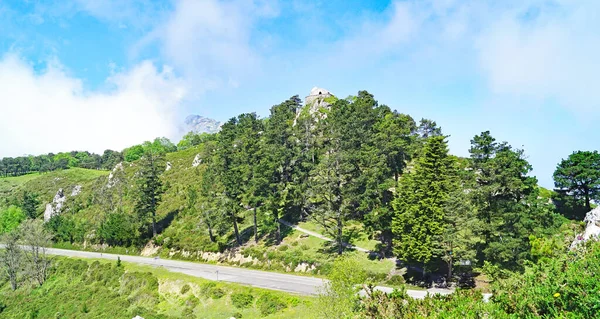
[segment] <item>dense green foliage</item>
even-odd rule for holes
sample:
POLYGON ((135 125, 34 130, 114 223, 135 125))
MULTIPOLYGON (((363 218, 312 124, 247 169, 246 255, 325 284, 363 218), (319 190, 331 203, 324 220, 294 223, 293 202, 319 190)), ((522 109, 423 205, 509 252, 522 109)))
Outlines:
POLYGON ((102 155, 86 152, 75 151, 68 153, 49 154, 37 156, 27 156, 12 158, 8 157, 0 159, 0 176, 17 176, 35 172, 41 173, 58 170, 76 167, 92 169, 111 169, 118 163, 123 160, 122 153, 110 150, 106 150, 102 155))
POLYGON ((108 263, 95 261, 91 262, 76 259, 56 258, 47 280, 41 288, 25 284, 14 292, 3 277, 0 281, 0 302, 3 306, 0 318, 131 318, 137 315, 147 318, 229 318, 237 312, 245 318, 310 318, 308 312, 297 314, 297 308, 303 309, 304 305, 299 302, 299 298, 276 292, 265 292, 260 290, 229 284, 219 284, 199 279, 192 280, 184 275, 172 278, 166 273, 134 268, 129 270, 128 265, 119 265, 113 262, 108 263), (232 302, 238 310, 231 309, 232 302), (182 284, 182 278, 188 283, 182 284))
POLYGON ((22 210, 18 207, 14 206, 11 206, 6 209, 0 210, 0 235, 6 233, 10 232, 18 227, 20 224, 26 217, 22 210))
POLYGON ((394 204, 395 214, 393 222, 393 232, 395 236, 394 248, 396 252, 403 260, 427 264, 433 259, 440 259, 442 255, 442 237, 444 230, 444 209, 448 200, 448 196, 451 190, 452 159, 448 155, 447 147, 444 136, 436 136, 429 139, 425 145, 423 153, 415 167, 414 171, 403 179, 394 204))
MULTIPOLYGON (((378 103, 370 93, 362 91, 346 99, 330 98, 303 105, 297 95, 271 108, 269 117, 261 118, 254 113, 241 114, 227 121, 217 134, 187 134, 177 146, 163 137, 106 156, 112 162, 87 169, 79 168, 84 161, 71 153, 56 157, 66 170, 0 179, 0 207, 22 210, 22 217, 7 213, 7 225, 19 224, 25 217, 39 219, 43 209, 62 188, 67 200, 60 212, 45 224, 55 240, 71 247, 119 246, 138 252, 150 241, 161 247, 151 252, 161 256, 202 260, 202 252, 238 252, 253 259, 243 266, 290 272, 297 268, 315 274, 337 276, 335 254, 357 256, 351 272, 341 272, 351 281, 328 288, 339 296, 353 296, 354 275, 364 274, 381 282, 399 274, 389 272, 396 264, 384 257, 398 258, 398 264, 418 272, 406 276, 414 284, 432 285, 433 279, 417 277, 429 272, 431 278, 444 276, 450 281, 459 282, 464 274, 486 270, 527 272, 529 262, 542 262, 557 257, 552 253, 564 243, 554 237, 564 221, 557 213, 555 203, 571 207, 595 198, 597 183, 593 178, 598 171, 595 153, 577 152, 558 166, 555 178, 561 191, 555 193, 539 187, 523 150, 514 148, 506 142, 497 142, 489 131, 473 137, 467 159, 448 154, 447 138, 434 121, 423 119, 419 121, 378 103), (313 226, 333 241, 300 238, 297 232, 280 224, 280 220, 313 226), (375 251, 369 256, 346 249, 357 242, 375 251), (73 193, 77 185, 80 194, 73 193)), ((236 296, 237 308, 255 307, 266 314, 283 306, 271 296, 236 296)), ((415 306, 433 310, 441 304, 461 307, 461 302, 473 303, 479 296, 465 292, 453 297, 433 298, 415 306)), ((202 287, 211 300, 226 299, 228 291, 209 284, 202 287)), ((355 312, 356 305, 350 297, 347 303, 330 311, 330 315, 355 312)), ((29 171, 14 168, 14 162, 5 175, 19 175, 29 171)), ((482 306, 482 312, 501 310, 482 306)))
POLYGON ((555 186, 560 192, 574 197, 575 199, 582 200, 586 207, 587 211, 591 210, 591 201, 600 199, 600 154, 596 151, 592 152, 588 151, 579 151, 571 154, 567 159, 563 159, 558 165, 554 174, 555 186))

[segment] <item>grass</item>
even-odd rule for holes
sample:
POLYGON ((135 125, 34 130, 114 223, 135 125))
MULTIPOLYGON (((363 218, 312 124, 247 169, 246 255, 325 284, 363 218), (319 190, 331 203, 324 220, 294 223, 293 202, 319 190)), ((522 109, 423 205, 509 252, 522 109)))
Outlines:
POLYGON ((130 318, 139 315, 147 319, 194 318, 229 318, 233 316, 237 318, 312 318, 312 305, 314 297, 300 296, 287 293, 255 288, 232 283, 216 282, 172 272, 160 267, 144 266, 122 262, 119 267, 115 261, 59 257, 55 257, 48 280, 40 287, 33 283, 22 280, 18 290, 12 291, 7 280, 0 280, 0 318, 130 318), (245 296, 246 302, 233 304, 234 296, 245 296))
POLYGON ((37 173, 28 174, 14 177, 0 177, 0 197, 8 196, 12 193, 18 188, 22 185, 43 175, 37 173))
MULTIPOLYGON (((274 291, 225 282, 216 282, 184 274, 172 272, 162 267, 156 267, 123 262, 124 269, 130 272, 151 273, 158 279, 159 285, 160 302, 155 308, 159 313, 182 314, 186 307, 184 301, 187 297, 195 295, 200 301, 194 311, 196 317, 207 318, 230 318, 237 313, 242 314, 242 318, 311 318, 310 306, 314 297, 301 296, 283 292, 274 291), (237 293, 251 294, 255 300, 260 296, 266 294, 273 295, 287 302, 289 306, 280 312, 266 316, 262 315, 257 307, 252 307, 241 309, 236 308, 232 304, 230 296, 237 293), (202 295, 203 287, 213 286, 212 290, 217 288, 225 291, 225 296, 215 299, 202 295), (189 288, 188 292, 184 292, 188 289, 182 289, 186 284, 189 288)), ((114 264, 114 261, 109 261, 102 259, 92 259, 107 264, 114 264)))
POLYGON ((34 173, 16 177, 0 178, 0 195, 6 199, 19 196, 21 191, 27 190, 37 194, 41 203, 39 209, 42 210, 46 203, 51 202, 58 189, 62 188, 68 197, 73 188, 77 185, 81 185, 83 190, 88 189, 95 180, 99 177, 108 175, 109 171, 104 171, 80 168, 72 168, 70 169, 50 172, 42 174, 34 173))
MULTIPOLYGON (((352 240, 349 242, 353 245, 362 248, 370 250, 376 250, 377 244, 379 243, 377 240, 369 239, 364 227, 361 223, 357 222, 350 222, 346 227, 346 233, 351 235, 352 240)), ((297 225, 301 228, 323 235, 325 235, 321 226, 316 223, 312 221, 307 221, 305 222, 301 222, 297 225)))

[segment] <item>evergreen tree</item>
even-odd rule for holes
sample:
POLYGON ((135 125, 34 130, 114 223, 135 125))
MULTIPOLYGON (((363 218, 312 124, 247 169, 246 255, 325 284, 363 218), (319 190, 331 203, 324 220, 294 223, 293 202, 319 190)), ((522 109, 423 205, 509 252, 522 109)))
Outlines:
POLYGON ((255 178, 255 167, 261 163, 260 149, 260 136, 263 130, 263 124, 254 113, 247 113, 231 119, 223 125, 219 135, 217 152, 218 168, 229 210, 229 217, 233 225, 237 244, 242 245, 238 227, 239 212, 258 202, 262 191, 262 187, 255 187, 261 183, 255 178))
POLYGON ((485 260, 511 268, 519 267, 523 259, 527 258, 530 250, 528 237, 537 230, 550 229, 554 226, 555 220, 551 211, 537 202, 537 179, 526 175, 533 169, 525 158, 522 150, 516 150, 506 143, 497 143, 487 130, 473 139, 471 149, 472 169, 476 177, 476 185, 470 194, 478 212, 478 217, 481 221, 482 225, 480 232, 483 240, 478 249, 478 262, 485 260))
POLYGON ((400 175, 402 174, 409 160, 414 156, 416 137, 415 131, 416 127, 414 120, 409 116, 391 110, 386 105, 376 108, 377 117, 374 140, 376 153, 370 153, 370 163, 365 171, 369 173, 368 188, 372 190, 372 194, 376 194, 364 219, 365 224, 369 230, 378 235, 378 239, 381 241, 380 250, 382 256, 391 252, 393 235, 391 228, 393 212, 391 205, 400 175))
POLYGON ((37 218, 37 206, 39 205, 39 201, 37 198, 37 194, 25 190, 23 193, 21 204, 21 208, 28 218, 34 219, 37 218))
POLYGON ((140 159, 139 164, 139 168, 137 174, 137 195, 135 207, 143 223, 149 217, 151 220, 152 234, 155 238, 157 234, 156 215, 156 211, 164 192, 163 184, 160 178, 160 176, 164 170, 164 159, 162 154, 157 152, 153 149, 149 148, 140 159))
POLYGON ((276 227, 276 243, 281 242, 281 233, 279 220, 285 212, 290 210, 293 200, 292 186, 295 154, 294 153, 293 124, 296 114, 296 110, 300 107, 301 101, 298 96, 294 96, 283 103, 271 107, 271 115, 267 123, 264 138, 265 161, 266 165, 262 167, 264 172, 269 174, 265 182, 269 184, 269 201, 274 223, 276 227))
POLYGON ((376 156, 377 149, 374 144, 374 127, 376 120, 375 108, 377 104, 372 95, 365 91, 360 91, 356 98, 344 100, 339 100, 334 104, 324 120, 319 121, 319 125, 323 125, 322 143, 324 152, 319 162, 311 173, 311 184, 312 202, 315 206, 313 217, 330 235, 336 239, 339 254, 343 253, 343 228, 348 219, 353 218, 360 219, 378 203, 380 195, 378 185, 380 176, 368 170, 369 163, 373 164, 376 172, 375 163, 382 163, 376 156))
POLYGON ((591 211, 591 201, 600 199, 600 154, 596 151, 579 151, 573 153, 566 159, 564 159, 558 164, 553 176, 555 182, 555 186, 559 191, 584 201, 587 211, 591 211))
POLYGON ((422 155, 418 160, 413 172, 404 175, 401 180, 397 197, 393 203, 395 214, 392 228, 394 235, 394 251, 399 257, 408 262, 417 262, 425 265, 434 260, 440 260, 443 254, 442 239, 444 231, 445 208, 452 188, 453 159, 448 156, 448 147, 444 136, 434 136, 427 139, 422 155))

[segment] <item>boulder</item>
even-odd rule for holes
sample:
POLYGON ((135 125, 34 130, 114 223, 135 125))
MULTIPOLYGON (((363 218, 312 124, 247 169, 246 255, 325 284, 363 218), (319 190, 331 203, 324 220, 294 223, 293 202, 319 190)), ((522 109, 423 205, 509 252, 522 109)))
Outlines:
POLYGON ((76 185, 73 189, 71 193, 72 198, 74 196, 80 195, 81 191, 82 186, 80 185, 76 185))
POLYGON ((587 213, 584 219, 585 224, 586 222, 586 227, 583 233, 577 235, 571 245, 571 249, 575 248, 581 243, 587 241, 591 239, 596 240, 600 237, 600 206, 587 213))
POLYGON ((202 157, 201 159, 200 154, 197 154, 194 159, 192 163, 192 167, 196 167, 200 165, 202 162, 202 157))
POLYGON ((119 180, 115 180, 115 174, 117 171, 118 170, 123 171, 123 166, 122 162, 121 162, 116 165, 115 166, 109 175, 107 184, 107 188, 110 188, 114 186, 118 181, 119 180))
POLYGON ((165 171, 169 171, 172 167, 172 164, 169 162, 166 163, 166 167, 165 171))
POLYGON ((66 200, 66 197, 62 188, 60 189, 59 189, 54 198, 52 202, 52 203, 47 204, 44 213, 44 221, 46 222, 50 220, 53 216, 60 214, 61 211, 66 200))

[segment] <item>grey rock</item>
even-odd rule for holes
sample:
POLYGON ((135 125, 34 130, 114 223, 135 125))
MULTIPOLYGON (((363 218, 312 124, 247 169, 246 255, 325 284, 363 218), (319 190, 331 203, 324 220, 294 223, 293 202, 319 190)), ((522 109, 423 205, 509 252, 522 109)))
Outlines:
POLYGON ((52 217, 58 215, 61 211, 66 200, 66 197, 62 188, 60 189, 59 189, 54 198, 52 202, 52 203, 47 204, 44 213, 44 220, 45 222, 49 221, 52 217))
POLYGON ((202 162, 202 157, 201 159, 200 154, 197 154, 194 159, 192 163, 192 167, 196 167, 200 165, 202 162))
POLYGON ((73 197, 79 195, 81 192, 82 186, 80 185, 76 185, 73 189, 71 195, 73 197))
POLYGON ((600 237, 600 205, 586 214, 586 216, 583 221, 586 222, 586 227, 583 233, 576 236, 576 237, 572 243, 570 248, 573 249, 577 247, 581 243, 590 240, 590 239, 594 240, 598 240, 600 237))
POLYGON ((209 118, 198 115, 191 115, 186 118, 184 124, 184 131, 186 132, 203 133, 207 133, 211 134, 219 132, 223 123, 217 121, 209 118))

